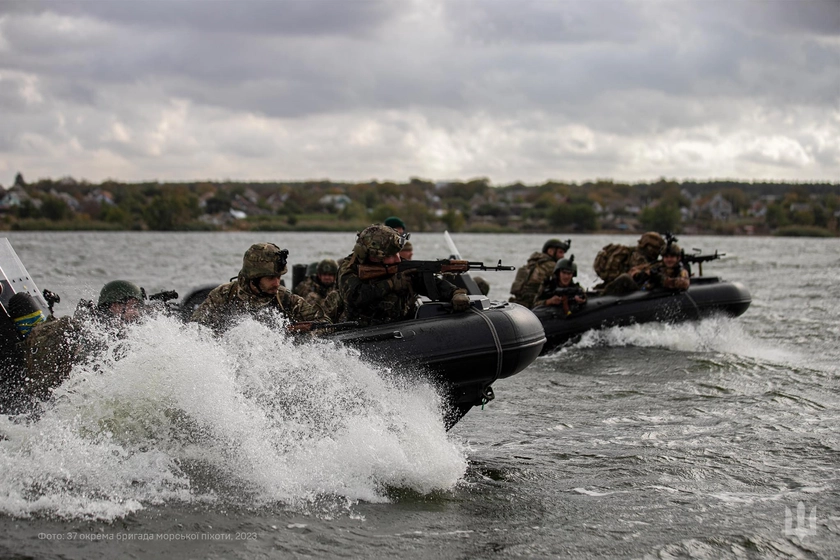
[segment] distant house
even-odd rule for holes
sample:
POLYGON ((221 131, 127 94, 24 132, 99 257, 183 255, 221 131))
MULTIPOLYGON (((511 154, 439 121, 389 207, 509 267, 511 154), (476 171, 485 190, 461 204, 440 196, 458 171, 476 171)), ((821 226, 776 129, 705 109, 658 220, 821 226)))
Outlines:
POLYGON ((50 195, 61 200, 74 212, 78 212, 80 209, 80 205, 78 200, 67 192, 59 192, 52 188, 49 192, 50 195))
POLYGON ((791 203, 789 209, 790 213, 801 212, 806 212, 812 209, 810 203, 791 203))
POLYGON ((728 221, 732 215, 733 211, 733 207, 731 203, 724 198, 720 193, 717 193, 706 203, 702 205, 701 209, 709 212, 709 213, 713 220, 718 221, 728 221))
POLYGON ((109 191, 98 188, 92 191, 86 195, 85 199, 88 200, 93 201, 101 205, 114 205, 115 203, 113 195, 109 191))
POLYGON ((0 191, 0 213, 6 213, 27 201, 31 202, 36 207, 40 207, 41 203, 40 199, 34 199, 28 195, 22 187, 15 185, 4 192, 0 191))
POLYGON ((324 196, 319 199, 319 204, 324 207, 331 207, 341 211, 353 201, 346 194, 330 194, 324 196))

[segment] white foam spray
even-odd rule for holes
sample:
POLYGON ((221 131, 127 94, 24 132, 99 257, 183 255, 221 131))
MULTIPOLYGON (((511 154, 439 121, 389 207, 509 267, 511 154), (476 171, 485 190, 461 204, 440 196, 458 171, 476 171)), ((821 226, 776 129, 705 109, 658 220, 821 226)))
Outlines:
POLYGON ((132 327, 120 337, 102 337, 106 351, 88 364, 77 366, 36 420, 0 418, 0 512, 23 517, 34 513, 110 520, 145 507, 169 502, 244 501, 251 507, 281 502, 286 507, 307 507, 328 495, 347 500, 385 501, 391 488, 426 493, 450 490, 463 478, 467 467, 465 447, 445 433, 439 396, 430 384, 394 375, 365 363, 356 352, 325 341, 295 341, 276 326, 247 319, 218 339, 206 329, 157 316, 132 327))

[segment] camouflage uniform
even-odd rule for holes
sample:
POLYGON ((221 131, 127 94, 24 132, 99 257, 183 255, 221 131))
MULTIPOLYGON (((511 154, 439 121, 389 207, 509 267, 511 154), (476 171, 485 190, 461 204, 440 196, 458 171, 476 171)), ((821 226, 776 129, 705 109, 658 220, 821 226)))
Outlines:
MULTIPOLYGON (((373 255, 380 259, 397 254, 403 243, 403 238, 389 228, 378 225, 374 225, 361 232, 352 254, 345 258, 339 272, 339 289, 344 306, 342 320, 357 321, 363 326, 375 325, 413 318, 417 305, 417 294, 429 295, 421 274, 409 274, 399 273, 369 280, 359 279, 359 264, 365 264, 368 257, 373 255)), ((434 278, 435 285, 442 299, 456 303, 454 298, 467 292, 438 277, 434 278)))
POLYGON ((513 296, 509 300, 529 308, 533 307, 536 299, 542 291, 543 284, 547 282, 553 275, 556 262, 564 256, 565 252, 569 250, 572 240, 561 241, 560 239, 552 238, 545 242, 541 252, 534 252, 529 258, 527 264, 518 270, 510 291, 513 296), (552 249, 556 250, 553 257, 548 251, 552 249), (563 254, 558 254, 558 250, 562 250, 563 254))
POLYGON ((266 276, 280 276, 287 271, 284 254, 281 260, 274 260, 281 252, 277 246, 269 243, 254 244, 246 253, 243 259, 243 267, 236 280, 215 288, 195 311, 190 320, 212 327, 216 331, 224 330, 233 321, 243 315, 256 315, 264 311, 272 309, 279 311, 291 322, 325 321, 326 317, 320 308, 307 303, 304 299, 281 286, 275 295, 254 293, 249 283, 266 276))
POLYGON ((574 256, 560 260, 556 263, 551 276, 543 285, 540 293, 535 302, 534 307, 547 306, 547 301, 555 295, 555 289, 560 288, 572 288, 581 289, 580 297, 585 301, 577 302, 574 297, 562 296, 560 303, 569 315, 578 310, 586 303, 586 296, 580 285, 574 281, 577 271, 577 266, 574 262, 574 256), (572 279, 568 285, 561 285, 559 271, 564 270, 572 272, 572 279))
POLYGON ((326 274, 337 276, 338 270, 338 266, 335 261, 329 259, 325 259, 318 264, 315 275, 311 276, 296 286, 294 290, 295 294, 304 298, 308 303, 325 309, 325 303, 328 296, 333 292, 337 291, 337 284, 335 283, 328 285, 322 284, 318 275, 326 274))
POLYGON ((105 350, 103 341, 85 330, 92 329, 119 332, 124 326, 123 321, 107 309, 113 304, 135 300, 140 306, 144 305, 144 294, 141 288, 134 283, 122 280, 115 280, 104 285, 100 293, 97 305, 93 306, 92 302, 82 302, 72 317, 50 318, 33 329, 21 344, 25 355, 27 377, 21 389, 29 396, 40 399, 47 398, 51 390, 61 384, 69 375, 74 365, 88 361, 105 350))
MULTIPOLYGON (((649 272, 649 277, 643 289, 650 290, 662 288, 667 290, 684 291, 688 289, 690 284, 689 274, 679 259, 673 267, 667 267, 663 259, 652 266, 649 272)), ((672 255, 679 258, 683 254, 680 248, 676 243, 672 243, 663 248, 663 257, 666 255, 672 255)))
POLYGON ((541 252, 534 252, 529 258, 527 264, 518 270, 510 291, 514 296, 509 300, 529 308, 533 307, 544 283, 551 278, 556 261, 553 257, 541 252))
POLYGON ((600 251, 596 258, 595 271, 605 281, 595 289, 603 288, 604 295, 625 295, 641 289, 636 280, 640 272, 647 273, 649 268, 656 262, 665 242, 661 235, 655 232, 647 232, 641 236, 635 248, 624 246, 609 245, 600 251), (630 253, 624 258, 618 258, 622 255, 617 249, 611 249, 615 259, 605 254, 610 248, 622 247, 630 253), (603 263, 599 268, 599 262, 603 263))

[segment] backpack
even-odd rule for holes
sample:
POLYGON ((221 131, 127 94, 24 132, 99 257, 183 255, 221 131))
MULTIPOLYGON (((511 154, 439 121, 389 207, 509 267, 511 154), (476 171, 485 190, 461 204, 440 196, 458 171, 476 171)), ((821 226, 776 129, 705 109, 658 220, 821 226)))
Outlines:
POLYGON ((608 244, 597 254, 593 266, 595 273, 605 282, 610 282, 629 269, 629 260, 635 248, 629 246, 618 244, 608 244))

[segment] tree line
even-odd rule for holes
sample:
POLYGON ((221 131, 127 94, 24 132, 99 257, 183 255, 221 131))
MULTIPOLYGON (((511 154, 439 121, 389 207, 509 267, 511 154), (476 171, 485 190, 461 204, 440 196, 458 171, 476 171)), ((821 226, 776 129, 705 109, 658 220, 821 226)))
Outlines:
POLYGON ((293 182, 248 182, 218 181, 125 183, 113 180, 91 183, 70 178, 38 180, 29 184, 19 172, 12 187, 0 192, 0 227, 7 229, 92 229, 175 231, 205 230, 357 230, 392 215, 398 215, 415 231, 531 232, 666 231, 694 233, 837 235, 840 212, 840 183, 815 183, 659 180, 654 182, 626 183, 605 179, 582 183, 548 182, 538 185, 511 184, 494 187, 487 178, 441 183, 414 177, 403 183, 370 181, 355 183, 323 181, 293 182))

